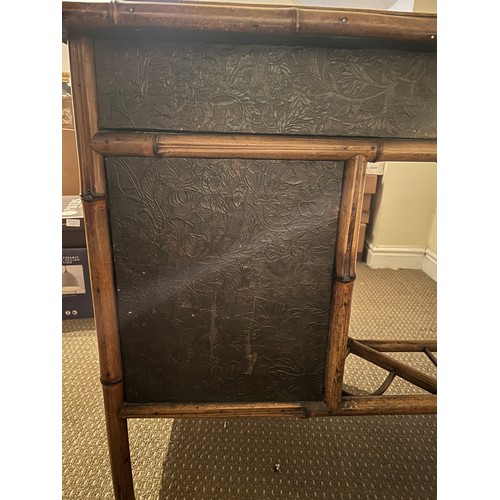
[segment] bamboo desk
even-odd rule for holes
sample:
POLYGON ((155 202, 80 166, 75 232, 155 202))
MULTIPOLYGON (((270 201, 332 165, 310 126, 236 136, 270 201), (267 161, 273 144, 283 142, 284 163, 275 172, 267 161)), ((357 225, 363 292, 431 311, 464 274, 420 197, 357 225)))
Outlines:
POLYGON ((348 337, 348 332, 366 165, 368 161, 436 161, 436 17, 432 15, 328 8, 207 3, 125 2, 102 3, 63 3, 63 35, 69 47, 81 184, 112 473, 116 499, 134 499, 126 419, 148 417, 303 417, 435 413, 437 380, 383 354, 388 351, 424 351, 435 364, 436 342, 357 341, 348 337), (389 371, 386 382, 370 396, 349 395, 342 386, 346 355, 357 355, 389 371), (429 394, 389 396, 383 394, 396 375, 425 390, 429 394))

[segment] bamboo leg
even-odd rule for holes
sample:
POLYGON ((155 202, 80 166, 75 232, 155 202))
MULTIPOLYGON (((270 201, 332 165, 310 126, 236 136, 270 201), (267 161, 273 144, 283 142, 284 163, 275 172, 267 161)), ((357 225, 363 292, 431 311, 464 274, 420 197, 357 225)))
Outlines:
POLYGON ((98 131, 98 117, 93 42, 90 38, 82 36, 72 37, 69 44, 70 63, 73 86, 73 98, 80 171, 81 193, 84 200, 84 215, 94 311, 99 353, 100 375, 103 391, 108 441, 114 491, 117 500, 133 500, 134 496, 127 427, 126 421, 119 418, 118 414, 124 402, 120 342, 119 338, 111 245, 106 200, 106 182, 104 164, 104 158, 90 147, 90 139, 98 131))
POLYGON ((333 410, 337 409, 340 402, 340 398, 342 394, 342 386, 345 361, 347 354, 347 343, 350 313, 350 306, 354 282, 344 283, 335 280, 332 300, 333 306, 331 320, 331 325, 330 342, 328 346, 325 376, 325 393, 324 398, 325 404, 333 410))
POLYGON ((123 419, 118 416, 120 410, 123 404, 123 382, 109 386, 103 384, 103 391, 107 432, 109 454, 114 491, 116 500, 133 500, 135 499, 131 466, 128 433, 127 420, 123 419))
POLYGON ((346 162, 344 168, 344 175, 335 254, 335 275, 333 287, 326 362, 324 400, 325 404, 333 411, 339 408, 342 391, 342 385, 347 346, 352 293, 355 278, 357 250, 366 168, 366 158, 358 155, 346 162))
POLYGON ((128 437, 126 420, 119 418, 119 413, 124 403, 121 357, 118 330, 118 323, 111 251, 111 243, 107 218, 106 201, 102 199, 83 202, 85 218, 87 246, 88 252, 99 354, 101 382, 103 386, 105 412, 112 477, 116 500, 133 500, 134 496, 128 437))

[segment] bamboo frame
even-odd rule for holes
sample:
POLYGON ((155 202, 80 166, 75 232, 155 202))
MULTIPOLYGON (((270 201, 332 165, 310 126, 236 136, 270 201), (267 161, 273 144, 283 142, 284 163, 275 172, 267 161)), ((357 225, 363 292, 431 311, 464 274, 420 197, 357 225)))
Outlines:
POLYGON ((328 160, 346 161, 357 155, 363 155, 368 162, 388 161, 437 161, 437 145, 435 139, 387 139, 289 136, 273 136, 258 134, 224 134, 220 133, 202 134, 136 132, 114 131, 100 131, 91 138, 90 144, 94 151, 103 156, 162 157, 235 158, 273 159, 328 160))
POLYGON ((437 25, 435 15, 395 12, 385 12, 370 10, 281 5, 213 3, 184 2, 180 3, 126 2, 112 1, 108 3, 89 4, 74 2, 63 2, 63 21, 66 29, 124 28, 158 27, 172 29, 242 33, 296 34, 329 37, 354 37, 393 40, 401 42, 410 41, 424 43, 436 47, 437 25))
POLYGON ((209 30, 245 33, 295 34, 328 37, 360 37, 425 43, 435 47, 436 16, 308 7, 184 3, 180 4, 121 2, 91 4, 63 2, 64 29, 68 31, 72 86, 87 241, 108 439, 115 498, 123 500, 134 500, 127 425, 128 418, 263 417, 309 417, 435 413, 437 409, 436 380, 381 353, 424 351, 432 362, 438 362, 431 352, 437 349, 436 341, 398 341, 356 340, 348 338, 350 307, 356 271, 356 253, 366 161, 436 161, 436 141, 324 137, 288 137, 241 134, 197 134, 108 131, 99 130, 96 85, 92 37, 92 30, 119 27, 162 27, 203 31, 209 30), (120 344, 106 193, 104 156, 119 156, 332 160, 346 161, 336 245, 323 401, 177 404, 128 404, 124 399, 120 344), (345 360, 349 353, 360 356, 388 370, 390 375, 373 396, 356 396, 341 393, 345 360), (432 393, 427 395, 382 396, 396 374, 432 393))

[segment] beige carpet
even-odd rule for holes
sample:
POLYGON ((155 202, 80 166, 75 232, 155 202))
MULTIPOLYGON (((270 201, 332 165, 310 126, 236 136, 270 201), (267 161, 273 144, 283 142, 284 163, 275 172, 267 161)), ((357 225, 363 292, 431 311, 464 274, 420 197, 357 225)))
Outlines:
MULTIPOLYGON (((129 425, 136 499, 188 500, 235 499, 390 499, 399 500, 436 498, 436 417, 431 415, 402 416, 344 417, 303 420, 298 419, 130 420, 129 425)), ((63 320, 63 499, 113 499, 113 493, 109 468, 94 325, 92 320, 63 320)), ((436 283, 419 270, 372 270, 360 263, 354 297, 350 336, 356 338, 384 338, 415 339, 436 337, 436 283)), ((376 389, 388 373, 350 355, 347 362, 346 385, 360 393, 376 389)), ((423 354, 395 355, 432 375, 436 369, 423 354)), ((389 393, 414 393, 423 392, 396 378, 389 393)))

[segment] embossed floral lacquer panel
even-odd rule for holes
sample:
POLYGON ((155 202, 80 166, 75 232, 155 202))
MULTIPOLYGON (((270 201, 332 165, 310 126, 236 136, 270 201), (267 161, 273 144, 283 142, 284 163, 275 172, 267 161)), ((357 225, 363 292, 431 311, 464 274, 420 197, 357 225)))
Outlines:
POLYGON ((120 333, 124 367, 126 400, 130 402, 273 401, 321 400, 331 293, 332 268, 337 227, 343 168, 343 162, 249 160, 108 158, 106 164, 109 193, 110 219, 115 266, 120 333))
POLYGON ((436 54, 382 49, 340 49, 325 47, 303 47, 156 42, 110 41, 97 41, 95 45, 100 123, 101 128, 128 128, 179 131, 267 133, 317 135, 416 138, 436 138, 436 54))

